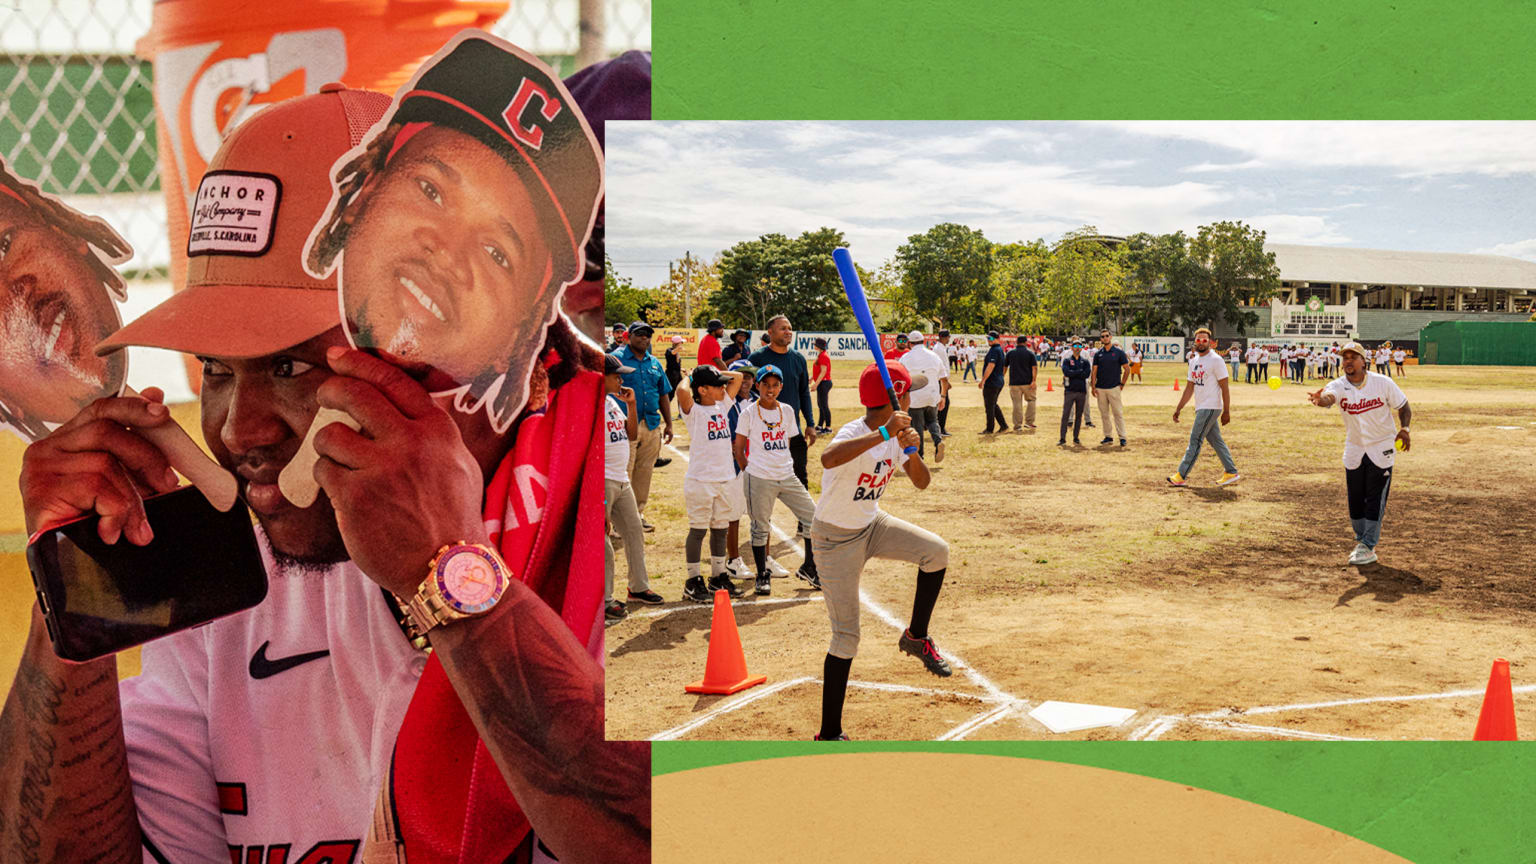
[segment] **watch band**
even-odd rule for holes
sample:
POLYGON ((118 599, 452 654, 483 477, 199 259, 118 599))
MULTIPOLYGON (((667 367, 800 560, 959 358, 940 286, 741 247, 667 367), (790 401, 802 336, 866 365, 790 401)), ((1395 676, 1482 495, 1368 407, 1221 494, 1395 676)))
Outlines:
POLYGON ((510 578, 507 566, 495 549, 484 545, 461 540, 441 547, 429 563, 427 575, 414 595, 400 604, 413 644, 420 640, 424 641, 431 630, 446 623, 473 617, 488 610, 466 612, 456 608, 443 596, 439 587, 438 570, 445 556, 456 550, 466 550, 465 554, 478 553, 489 561, 502 582, 490 604, 498 601, 510 578))

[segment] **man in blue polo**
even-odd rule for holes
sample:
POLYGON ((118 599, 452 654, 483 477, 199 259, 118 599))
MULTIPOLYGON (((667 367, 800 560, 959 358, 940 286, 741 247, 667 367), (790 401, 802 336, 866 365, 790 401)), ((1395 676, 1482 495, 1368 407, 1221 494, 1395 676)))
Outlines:
POLYGON ((1121 348, 1113 343, 1110 332, 1106 328, 1100 332, 1101 346, 1090 361, 1093 369, 1092 382, 1092 394, 1098 403, 1104 428, 1104 436, 1100 444, 1109 444, 1113 442, 1112 432, 1118 432, 1119 446, 1126 446, 1126 440, 1121 397, 1125 371, 1129 366, 1129 358, 1121 348))
POLYGON ((627 345, 612 353, 623 365, 634 370, 622 376, 623 384, 634 391, 636 409, 639 413, 638 435, 632 443, 629 464, 630 481, 642 519, 643 530, 649 533, 655 528, 644 516, 652 475, 661 446, 673 440, 673 423, 670 405, 671 386, 666 377, 663 364, 649 352, 654 329, 644 321, 636 321, 628 328, 627 345))

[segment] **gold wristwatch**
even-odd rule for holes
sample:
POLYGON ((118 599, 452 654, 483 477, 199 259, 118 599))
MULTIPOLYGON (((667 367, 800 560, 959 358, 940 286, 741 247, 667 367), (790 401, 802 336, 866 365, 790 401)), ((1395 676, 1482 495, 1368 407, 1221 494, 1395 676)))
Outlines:
POLYGON ((413 632, 412 638, 421 638, 434 628, 447 623, 484 614, 494 608, 507 587, 509 576, 507 567, 494 549, 480 544, 460 541, 442 547, 429 564, 429 573, 414 596, 401 604, 406 620, 413 632))

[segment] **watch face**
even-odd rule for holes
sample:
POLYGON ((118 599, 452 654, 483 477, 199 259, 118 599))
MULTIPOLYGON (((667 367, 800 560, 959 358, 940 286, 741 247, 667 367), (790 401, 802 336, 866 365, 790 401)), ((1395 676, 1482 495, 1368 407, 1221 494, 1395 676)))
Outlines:
POLYGON ((505 576, 498 562, 486 551, 474 547, 462 546, 448 551, 439 562, 436 575, 438 586, 446 603, 461 614, 476 614, 490 609, 499 598, 506 584, 505 576))

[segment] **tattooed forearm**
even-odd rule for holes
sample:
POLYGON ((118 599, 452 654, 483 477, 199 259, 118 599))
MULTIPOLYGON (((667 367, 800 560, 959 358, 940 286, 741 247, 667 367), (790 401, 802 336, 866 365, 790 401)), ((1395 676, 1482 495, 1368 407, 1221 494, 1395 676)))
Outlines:
POLYGON ((603 670, 583 649, 559 616, 524 585, 515 582, 493 613, 484 618, 442 628, 433 638, 434 648, 488 748, 541 838, 567 863, 588 860, 648 860, 650 827, 650 749, 646 742, 605 742, 603 670))
POLYGON ((129 785, 114 660, 69 666, 53 656, 44 636, 40 644, 33 633, 0 716, 0 763, 21 766, 0 779, 0 859, 27 862, 67 860, 109 862, 139 860, 138 826, 129 785))

